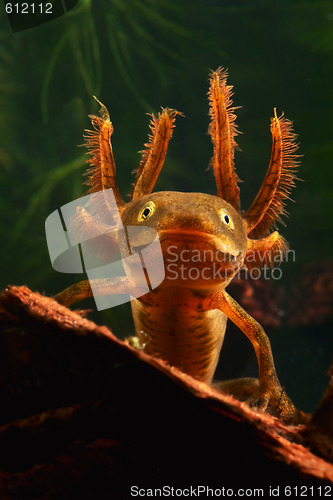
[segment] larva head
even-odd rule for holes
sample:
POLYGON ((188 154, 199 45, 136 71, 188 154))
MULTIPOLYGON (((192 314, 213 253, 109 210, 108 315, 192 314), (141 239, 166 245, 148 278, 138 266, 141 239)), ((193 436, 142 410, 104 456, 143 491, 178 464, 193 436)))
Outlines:
POLYGON ((166 277, 162 285, 187 287, 193 289, 210 289, 214 287, 225 287, 243 264, 247 246, 246 227, 238 211, 222 199, 211 195, 199 193, 157 192, 143 197, 129 203, 122 214, 122 219, 124 226, 140 226, 143 230, 138 232, 135 240, 130 242, 132 249, 141 248, 149 243, 149 229, 153 228, 157 232, 162 249, 164 260, 166 277))

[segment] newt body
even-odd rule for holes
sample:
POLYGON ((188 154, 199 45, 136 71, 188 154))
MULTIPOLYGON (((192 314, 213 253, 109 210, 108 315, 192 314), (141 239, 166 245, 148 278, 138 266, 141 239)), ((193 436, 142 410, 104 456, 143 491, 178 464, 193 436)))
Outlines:
MULTIPOLYGON (((102 118, 91 117, 95 130, 88 133, 87 144, 92 153, 90 175, 91 192, 113 188, 124 226, 152 227, 157 231, 162 249, 166 274, 164 281, 151 292, 133 300, 131 304, 136 332, 142 347, 147 353, 161 358, 197 379, 210 384, 213 378, 223 341, 228 318, 236 324, 250 340, 256 353, 259 369, 259 390, 255 397, 263 411, 269 407, 277 414, 296 414, 295 407, 281 387, 276 374, 270 343, 262 327, 239 306, 224 290, 244 263, 249 267, 275 263, 277 253, 286 250, 286 242, 277 231, 270 233, 270 228, 284 211, 284 199, 289 197, 297 164, 295 137, 288 120, 274 116, 271 123, 273 142, 271 160, 262 187, 249 209, 244 213, 240 211, 239 190, 233 162, 236 132, 234 109, 231 100, 231 87, 226 85, 226 72, 220 69, 211 74, 209 95, 211 123, 209 129, 214 147, 212 164, 217 186, 217 196, 199 193, 161 192, 151 193, 163 164, 177 112, 164 108, 157 118, 152 117, 150 142, 146 145, 129 203, 125 203, 120 196, 115 179, 115 166, 110 140, 113 129, 106 108, 102 107, 102 118)), ((92 295, 89 281, 84 281, 65 290, 56 296, 57 301, 67 305, 92 295)), ((133 284, 127 280, 114 278, 112 285, 108 280, 99 280, 99 294, 129 293, 133 284)), ((87 217, 84 222, 87 228, 92 221, 87 217)), ((142 242, 137 241, 138 249, 142 242)))
POLYGON ((247 239, 244 224, 238 212, 226 202, 214 196, 196 193, 160 192, 147 196, 124 211, 122 218, 124 225, 137 225, 138 216, 148 203, 154 203, 154 212, 141 224, 147 224, 157 230, 164 257, 166 276, 162 285, 151 291, 149 295, 132 301, 133 316, 137 334, 148 353, 166 360, 172 365, 200 380, 210 383, 213 377, 223 341, 227 318, 220 310, 203 310, 203 299, 223 290, 243 263, 247 245, 247 239), (225 224, 221 217, 221 211, 230 217, 229 225, 225 224), (231 220, 234 227, 230 228, 231 220))

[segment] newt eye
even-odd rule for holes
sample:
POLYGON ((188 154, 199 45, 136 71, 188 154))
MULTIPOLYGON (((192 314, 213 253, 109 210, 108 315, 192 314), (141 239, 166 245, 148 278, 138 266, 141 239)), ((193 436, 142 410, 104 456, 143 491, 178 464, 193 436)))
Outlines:
POLYGON ((223 223, 224 222, 229 228, 233 229, 234 227, 234 225, 232 219, 229 214, 227 210, 225 209, 221 209, 219 212, 220 217, 223 223))
POLYGON ((141 211, 138 218, 140 222, 144 221, 145 220, 151 216, 154 213, 155 209, 156 206, 154 202, 151 201, 147 203, 141 211))

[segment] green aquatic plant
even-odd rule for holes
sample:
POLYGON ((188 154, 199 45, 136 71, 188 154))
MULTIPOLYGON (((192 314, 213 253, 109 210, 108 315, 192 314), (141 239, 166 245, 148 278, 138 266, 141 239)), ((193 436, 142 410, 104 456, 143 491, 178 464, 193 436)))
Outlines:
POLYGON ((162 0, 107 0, 99 1, 98 5, 90 0, 85 0, 64 19, 64 31, 54 47, 44 76, 41 97, 41 108, 44 121, 49 119, 48 103, 50 86, 53 78, 57 78, 56 68, 65 51, 70 51, 84 87, 88 95, 99 95, 103 78, 111 73, 111 81, 115 74, 119 85, 119 77, 127 88, 144 108, 152 110, 150 99, 151 91, 147 89, 145 77, 165 86, 167 80, 166 71, 175 62, 184 62, 180 49, 186 40, 193 40, 193 35, 182 23, 183 10, 180 5, 162 0), (170 32, 173 32, 173 43, 170 43, 170 32))
POLYGON ((82 0, 77 8, 67 14, 63 20, 64 25, 61 36, 53 48, 51 56, 47 65, 43 81, 40 100, 43 119, 45 123, 49 118, 48 106, 49 96, 49 92, 53 79, 57 79, 58 76, 56 72, 57 68, 61 64, 64 53, 69 51, 77 69, 86 92, 88 95, 99 94, 102 77, 102 67, 99 47, 98 32, 92 17, 92 2, 89 0, 82 0))
POLYGON ((48 209, 48 202, 52 195, 52 192, 57 186, 65 181, 67 177, 78 170, 82 169, 86 161, 86 157, 82 155, 74 160, 51 171, 43 179, 39 178, 33 180, 29 187, 31 191, 32 195, 27 209, 17 223, 11 234, 11 238, 10 239, 12 243, 17 243, 25 227, 29 225, 39 211, 44 209, 46 214, 48 209))
POLYGON ((148 74, 151 79, 157 83, 166 85, 166 70, 170 61, 183 61, 180 48, 186 39, 193 38, 193 34, 179 22, 179 15, 182 11, 180 4, 157 0, 133 0, 125 3, 121 0, 113 0, 109 2, 109 7, 106 11, 105 23, 109 46, 118 70, 128 88, 146 109, 152 109, 148 99, 145 95, 144 75, 148 74), (170 43, 170 31, 176 43, 170 43))
MULTIPOLYGON (((72 11, 60 21, 62 28, 60 37, 50 37, 49 59, 45 70, 41 71, 40 104, 42 122, 49 124, 53 115, 55 88, 60 77, 60 68, 74 62, 74 73, 80 84, 76 91, 86 93, 85 101, 92 104, 90 97, 94 94, 100 95, 103 77, 108 78, 111 69, 111 82, 118 88, 121 81, 146 110, 153 109, 148 97, 143 96, 148 87, 144 82, 143 64, 150 77, 160 82, 166 81, 165 68, 165 61, 160 59, 160 54, 175 60, 182 60, 175 45, 182 45, 182 38, 189 37, 189 31, 175 20, 171 20, 170 13, 175 16, 182 10, 175 5, 159 0, 133 0, 125 2, 118 0, 105 0, 98 3, 98 7, 90 0, 84 0, 72 11), (168 45, 167 40, 170 29, 174 33, 176 41, 174 48, 168 45), (109 66, 102 64, 101 60, 110 62, 109 66)), ((60 157, 50 171, 43 174, 43 181, 34 176, 28 182, 28 190, 31 194, 28 206, 21 218, 16 224, 12 233, 11 241, 16 242, 24 226, 30 223, 39 208, 45 204, 55 187, 83 163, 83 159, 70 159, 61 166, 60 157)), ((23 152, 22 163, 28 166, 28 171, 40 171, 40 167, 36 167, 23 152)), ((46 154, 52 139, 45 137, 38 155, 46 154)), ((38 35, 36 31, 36 37, 29 40, 32 46, 38 43, 38 35)), ((148 93, 151 95, 151 85, 148 93)))

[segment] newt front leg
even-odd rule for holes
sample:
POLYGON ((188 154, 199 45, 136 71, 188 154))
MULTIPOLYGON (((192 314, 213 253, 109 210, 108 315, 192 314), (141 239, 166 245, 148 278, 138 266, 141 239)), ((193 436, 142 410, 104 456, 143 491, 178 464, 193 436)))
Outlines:
POLYGON ((258 363, 259 371, 260 401, 260 409, 264 411, 269 405, 281 414, 289 415, 297 412, 295 407, 281 386, 276 373, 270 342, 264 330, 259 323, 246 312, 230 295, 224 291, 216 294, 212 297, 211 304, 211 308, 221 310, 232 322, 238 326, 251 342, 255 351, 258 363))
POLYGON ((100 279, 85 280, 71 286, 54 296, 54 299, 61 304, 67 306, 71 305, 77 302, 90 297, 95 296, 95 297, 116 294, 126 294, 136 296, 145 294, 145 290, 140 288, 139 286, 128 278, 119 276, 119 277, 100 279))

